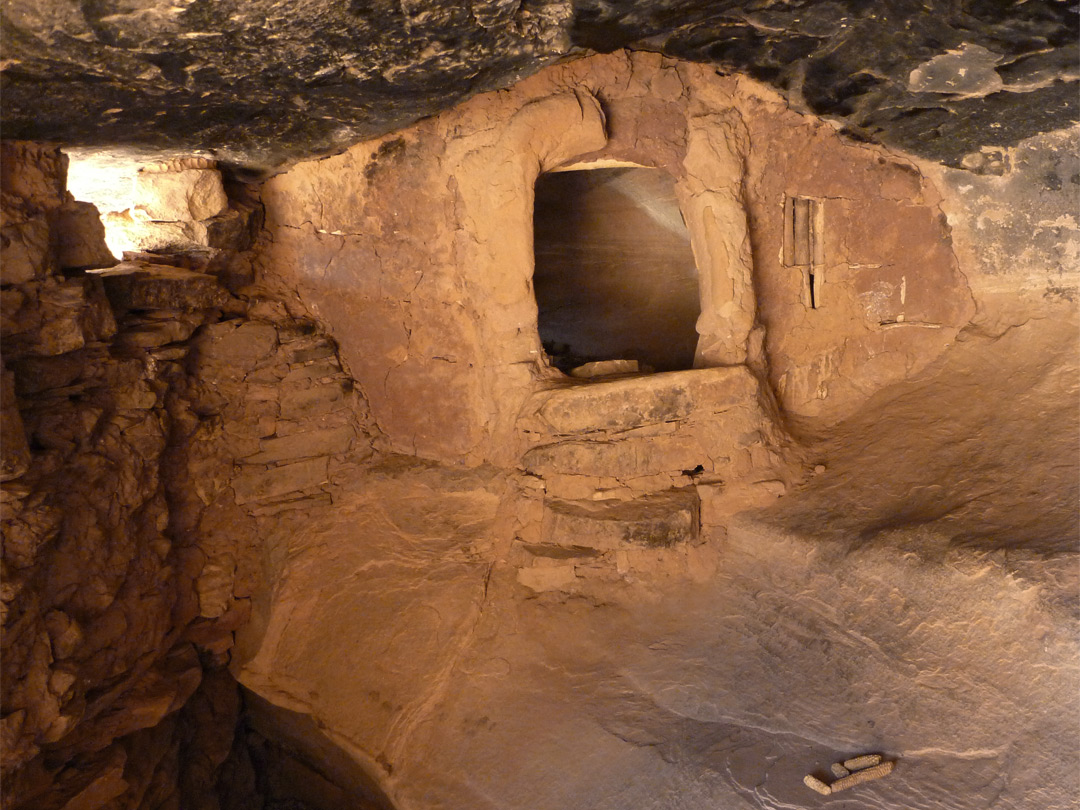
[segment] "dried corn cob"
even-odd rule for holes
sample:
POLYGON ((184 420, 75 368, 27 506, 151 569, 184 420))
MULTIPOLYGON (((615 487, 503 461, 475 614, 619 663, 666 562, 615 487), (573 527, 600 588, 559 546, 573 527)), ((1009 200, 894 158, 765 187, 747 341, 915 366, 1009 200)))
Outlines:
POLYGON ((872 767, 863 769, 853 773, 849 776, 836 780, 830 787, 831 792, 836 792, 844 790, 866 782, 875 780, 891 773, 894 767, 895 762, 884 762, 872 767))
POLYGON ((843 767, 853 772, 877 765, 883 760, 880 754, 866 754, 846 760, 842 763, 843 767))
POLYGON ((830 795, 832 791, 829 785, 826 784, 812 775, 808 774, 804 778, 804 783, 813 790, 823 795, 830 795))

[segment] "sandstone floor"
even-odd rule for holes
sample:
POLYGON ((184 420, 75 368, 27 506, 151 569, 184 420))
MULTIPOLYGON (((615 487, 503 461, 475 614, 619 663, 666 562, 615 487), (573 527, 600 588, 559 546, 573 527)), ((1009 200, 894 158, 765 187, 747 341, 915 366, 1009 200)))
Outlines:
POLYGON ((530 509, 529 482, 482 469, 467 472, 395 461, 342 480, 334 507, 315 519, 284 520, 275 563, 283 574, 249 637, 241 682, 281 707, 312 716, 325 736, 378 774, 384 802, 404 810, 443 807, 537 810, 575 808, 1042 808, 1069 808, 1080 794, 1077 505, 1078 460, 1076 322, 1067 314, 996 329, 969 327, 943 357, 912 380, 879 392, 859 414, 824 436, 803 438, 804 483, 773 503, 706 526, 694 549, 659 549, 615 569, 577 557, 575 586, 538 591, 522 586, 516 566, 530 509), (806 772, 828 780, 829 763, 867 751, 897 762, 892 776, 833 796, 818 796, 801 783, 806 772))

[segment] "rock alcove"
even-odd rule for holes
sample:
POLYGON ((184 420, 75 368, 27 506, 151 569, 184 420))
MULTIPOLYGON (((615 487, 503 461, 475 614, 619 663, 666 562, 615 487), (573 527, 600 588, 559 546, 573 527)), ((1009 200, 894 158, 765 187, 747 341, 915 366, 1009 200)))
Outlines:
MULTIPOLYGON (((618 50, 565 61, 414 120, 354 136, 335 155, 311 155, 310 131, 238 166, 199 149, 58 137, 64 144, 3 141, 3 333, 3 771, 5 808, 335 809, 708 807, 1069 808, 1077 792, 1077 434, 1077 130, 1054 125, 979 149, 966 142, 952 166, 855 138, 805 108, 824 101, 810 54, 801 100, 746 74, 656 53, 618 50), (585 289, 622 299, 595 351, 578 337, 595 315, 576 315, 548 336, 563 295, 585 289), (808 790, 804 776, 832 783, 829 765, 873 751, 894 770, 837 796, 808 790), (266 174, 265 156, 288 152, 292 161, 266 174), (599 282, 584 275, 590 262, 609 268, 599 282), (585 362, 626 364, 571 373, 585 362)), ((937 60, 912 56, 911 92, 942 94, 953 107, 1017 82, 1023 63, 974 43, 937 60), (975 83, 949 84, 956 65, 978 67, 975 83)), ((610 8, 574 21, 575 37, 626 39, 610 8)), ((468 26, 450 10, 403 5, 410 26, 468 26)), ((99 20, 91 30, 128 49, 127 12, 99 20)), ((157 59, 163 75, 210 81, 196 61, 157 59)), ((537 41, 560 24, 552 4, 530 10, 537 41)), ((20 91, 41 66, 21 50, 10 81, 20 91)), ((502 10, 472 4, 474 19, 497 31, 502 10)), ((1046 39, 1055 4, 1027 34, 1046 39)), ((778 28, 758 10, 745 24, 778 28)), ((236 157, 247 147, 203 141, 236 157)), ((697 52, 685 29, 671 41, 697 52)), ((1060 70, 1038 92, 1069 81, 1060 70)), ((309 109, 328 103, 313 86, 309 109)))

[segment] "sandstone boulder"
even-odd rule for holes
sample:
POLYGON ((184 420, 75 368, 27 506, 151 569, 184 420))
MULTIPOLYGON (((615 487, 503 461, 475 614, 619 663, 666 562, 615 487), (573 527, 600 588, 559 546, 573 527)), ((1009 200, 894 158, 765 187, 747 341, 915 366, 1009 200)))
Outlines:
POLYGON ((134 178, 133 199, 136 203, 133 211, 135 216, 148 220, 163 221, 198 221, 208 219, 224 212, 228 206, 228 200, 224 190, 220 173, 215 169, 204 168, 175 171, 142 171, 134 178))
POLYGON ((0 283, 5 285, 25 283, 48 273, 53 263, 49 240, 50 231, 48 222, 41 216, 20 223, 7 225, 0 229, 0 283))
POLYGON ((52 212, 50 224, 56 251, 57 263, 61 268, 82 269, 110 267, 117 261, 105 243, 105 230, 96 206, 87 202, 69 202, 52 212))

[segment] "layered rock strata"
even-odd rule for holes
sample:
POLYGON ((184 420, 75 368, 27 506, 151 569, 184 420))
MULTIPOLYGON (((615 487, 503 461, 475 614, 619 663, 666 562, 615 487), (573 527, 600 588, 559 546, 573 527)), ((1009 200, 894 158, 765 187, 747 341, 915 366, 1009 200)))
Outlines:
POLYGON ((159 0, 98 0, 90 5, 60 0, 8 0, 3 69, 8 136, 112 147, 119 144, 157 155, 207 150, 264 170, 347 147, 443 111, 474 94, 507 86, 562 58, 629 47, 708 65, 711 71, 742 72, 775 86, 798 108, 837 119, 852 132, 957 166, 989 147, 1000 150, 1030 136, 1069 125, 1077 116, 1077 16, 1068 2, 1041 0, 1008 4, 962 0, 937 0, 932 7, 918 0, 836 0, 828 3, 793 3, 788 0, 680 0, 676 2, 620 3, 607 0, 411 0, 358 4, 312 0, 286 9, 273 0, 255 0, 226 7, 182 6, 159 0))
POLYGON ((66 212, 79 209, 64 196, 65 157, 55 149, 6 141, 3 154, 5 267, 3 300, 3 726, 5 807, 218 807, 215 793, 204 788, 230 753, 240 704, 235 685, 224 670, 234 630, 246 621, 258 567, 260 524, 279 511, 327 500, 336 468, 371 453, 362 406, 337 358, 336 346, 313 323, 293 320, 282 305, 260 300, 252 289, 236 296, 212 273, 142 260, 117 264, 105 249, 100 220, 80 232, 66 212), (116 264, 102 271, 85 270, 86 264, 116 264))

